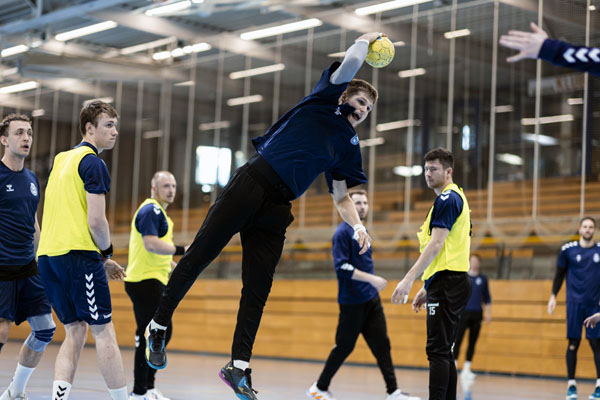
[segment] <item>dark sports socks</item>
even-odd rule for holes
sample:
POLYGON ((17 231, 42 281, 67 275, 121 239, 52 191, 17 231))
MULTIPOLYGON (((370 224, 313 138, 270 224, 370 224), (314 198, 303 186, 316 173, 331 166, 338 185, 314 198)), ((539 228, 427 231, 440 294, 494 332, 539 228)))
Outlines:
POLYGON ((591 347, 594 354, 594 359, 596 368, 597 378, 600 379, 600 339, 596 338, 591 338, 590 340, 589 338, 590 347, 591 347))
POLYGON ((566 357, 567 365, 568 379, 575 379, 575 375, 577 359, 577 354, 578 348, 580 344, 580 339, 569 339, 569 343, 567 348, 566 357))

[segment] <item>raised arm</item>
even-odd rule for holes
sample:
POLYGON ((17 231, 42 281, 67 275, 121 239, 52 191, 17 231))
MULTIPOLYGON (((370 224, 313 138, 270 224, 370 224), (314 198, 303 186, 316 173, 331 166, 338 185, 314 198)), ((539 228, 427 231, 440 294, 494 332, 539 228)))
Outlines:
POLYGON ((362 65, 368 53, 368 47, 371 42, 375 41, 378 37, 385 36, 385 34, 378 32, 373 32, 364 34, 357 38, 352 46, 349 47, 341 64, 335 72, 331 76, 329 81, 333 84, 339 84, 351 81, 354 77, 362 65))

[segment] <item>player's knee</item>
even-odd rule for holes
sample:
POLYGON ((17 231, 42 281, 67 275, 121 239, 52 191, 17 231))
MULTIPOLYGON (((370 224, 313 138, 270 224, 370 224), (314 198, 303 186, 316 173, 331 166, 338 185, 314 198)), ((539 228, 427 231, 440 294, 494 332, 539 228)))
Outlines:
POLYGON ((580 339, 569 339, 569 341, 568 350, 573 351, 577 351, 580 344, 580 339))
POLYGON ((340 354, 344 355, 348 356, 347 355, 351 354, 354 349, 354 344, 348 343, 344 343, 342 344, 338 344, 336 345, 336 349, 340 354))
POLYGON ((56 329, 56 326, 52 318, 51 314, 46 314, 44 315, 28 318, 32 331, 26 340, 25 343, 27 347, 36 352, 43 352, 52 339, 56 329))

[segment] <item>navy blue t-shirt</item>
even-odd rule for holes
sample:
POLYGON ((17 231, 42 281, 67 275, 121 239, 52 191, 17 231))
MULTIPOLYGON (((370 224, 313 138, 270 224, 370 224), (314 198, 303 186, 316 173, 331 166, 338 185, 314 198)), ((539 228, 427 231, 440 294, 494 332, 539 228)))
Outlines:
MULTIPOLYGON (((431 232, 434 227, 447 229, 450 231, 455 222, 462 212, 464 203, 460 195, 452 190, 446 190, 437 197, 434 203, 432 215, 430 220, 429 233, 431 232)), ((424 284, 426 291, 437 274, 437 272, 424 282, 424 284)))
POLYGON ((156 236, 160 238, 166 235, 168 230, 168 225, 166 217, 158 205, 150 203, 143 206, 138 213, 135 220, 135 227, 142 236, 151 235, 156 236))
POLYGON ((377 289, 369 283, 351 279, 355 268, 366 273, 374 274, 374 268, 372 258, 372 248, 369 248, 364 254, 358 255, 361 248, 356 240, 353 239, 354 230, 348 223, 342 222, 338 227, 332 239, 332 252, 334 261, 334 265, 338 280, 338 302, 341 304, 359 304, 367 302, 375 297, 378 293, 377 289))
POLYGON ((491 303, 491 298, 489 290, 488 280, 486 276, 479 274, 481 275, 473 276, 469 275, 471 281, 471 285, 472 289, 471 296, 466 306, 465 311, 483 311, 482 307, 482 303, 489 304, 491 303))
POLYGON ((26 168, 20 171, 13 171, 0 161, 0 267, 5 266, 26 266, 35 258, 34 249, 35 218, 39 200, 40 189, 38 180, 34 173, 26 168))
POLYGON ((264 136, 253 139, 253 143, 257 151, 275 171, 292 191, 297 198, 302 195, 319 175, 324 172, 331 193, 333 180, 345 180, 348 187, 353 187, 367 182, 367 178, 362 169, 362 161, 358 137, 356 132, 346 117, 356 109, 348 104, 338 105, 339 98, 349 83, 335 84, 330 83, 330 76, 341 64, 337 62, 326 69, 311 93, 289 111, 268 130, 264 136))
POLYGON ((574 241, 563 245, 558 257, 557 264, 557 268, 567 268, 567 287, 566 300, 569 302, 593 305, 597 305, 600 300, 600 244, 596 244, 589 248, 584 248, 580 246, 579 241, 574 241))
POLYGON ((84 188, 86 192, 94 194, 107 194, 110 190, 110 175, 107 167, 103 160, 98 155, 97 149, 91 144, 87 142, 82 142, 74 147, 87 146, 93 149, 95 153, 86 155, 81 161, 78 168, 78 172, 84 183, 84 188))

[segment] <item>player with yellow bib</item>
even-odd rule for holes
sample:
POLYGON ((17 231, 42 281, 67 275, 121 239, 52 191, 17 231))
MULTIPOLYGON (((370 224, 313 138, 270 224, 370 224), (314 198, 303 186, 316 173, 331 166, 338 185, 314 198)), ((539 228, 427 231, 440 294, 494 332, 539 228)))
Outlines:
POLYGON ((425 303, 427 308, 427 341, 426 350, 430 364, 429 395, 430 400, 456 399, 457 373, 452 352, 452 348, 460 316, 468 301, 471 291, 470 280, 468 276, 471 232, 470 210, 464 193, 453 181, 452 177, 454 158, 451 152, 441 147, 428 152, 425 156, 425 175, 427 186, 435 191, 437 197, 417 235, 420 243, 420 256, 401 282, 397 286, 392 297, 392 302, 396 304, 406 303, 413 283, 420 275, 425 284, 415 297, 412 306, 416 313, 425 303))
MULTIPOLYGON (((134 386, 133 391, 129 396, 130 400, 142 399, 151 400, 168 400, 154 385, 156 370, 148 366, 144 357, 145 344, 144 331, 153 316, 169 278, 169 274, 174 266, 173 255, 182 255, 185 250, 183 246, 175 246, 173 242, 173 222, 166 212, 167 207, 174 202, 176 191, 176 179, 169 171, 159 171, 154 174, 151 183, 151 198, 146 199, 138 208, 133 217, 129 243, 129 256, 125 282, 125 289, 133 304, 137 327, 135 339, 136 348, 134 360, 134 386)), ((169 341, 172 331, 172 327, 170 323, 166 335, 165 345, 169 341)))

